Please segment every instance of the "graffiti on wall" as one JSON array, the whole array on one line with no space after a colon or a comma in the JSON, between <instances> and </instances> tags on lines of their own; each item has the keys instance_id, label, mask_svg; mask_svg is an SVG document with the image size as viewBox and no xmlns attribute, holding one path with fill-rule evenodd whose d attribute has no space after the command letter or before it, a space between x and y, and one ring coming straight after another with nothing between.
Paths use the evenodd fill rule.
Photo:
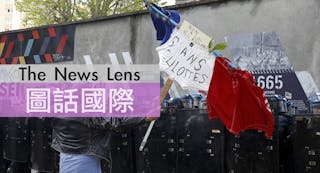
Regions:
<instances>
[{"instance_id":1,"label":"graffiti on wall","mask_svg":"<svg viewBox=\"0 0 320 173\"><path fill-rule=\"evenodd\" d=\"M74 37L75 25L67 25L65 26L59 26L43 28L25 31L19 32L9 33L5 33L0 35L0 64L33 64L50 63L66 61L72 61L74 54Z\"/></svg>"}]
</instances>

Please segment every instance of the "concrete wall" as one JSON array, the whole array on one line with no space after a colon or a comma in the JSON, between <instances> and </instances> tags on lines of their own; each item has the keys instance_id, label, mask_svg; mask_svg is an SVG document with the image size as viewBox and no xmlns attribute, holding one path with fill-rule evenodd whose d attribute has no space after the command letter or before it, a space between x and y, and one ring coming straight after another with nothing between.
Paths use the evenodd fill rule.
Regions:
<instances>
[{"instance_id":1,"label":"concrete wall","mask_svg":"<svg viewBox=\"0 0 320 173\"><path fill-rule=\"evenodd\" d=\"M309 0L305 1L297 0L232 0L230 1L203 1L172 7L180 12L182 18L187 20L214 38L218 41L223 41L225 36L234 33L245 33L266 32L275 31L278 35L288 55L290 61L297 71L301 71L305 70L311 73L319 88L320 84L320 0ZM109 57L110 53L115 53L122 64L122 52L129 52L135 63L158 63L158 58L154 48L160 43L155 40L155 32L148 13L141 12L135 14L106 19L90 22L78 23L76 27L75 63L84 63L83 55L89 55L94 63L110 63ZM226 51L222 54L230 56L230 53Z\"/></svg>"}]
</instances>

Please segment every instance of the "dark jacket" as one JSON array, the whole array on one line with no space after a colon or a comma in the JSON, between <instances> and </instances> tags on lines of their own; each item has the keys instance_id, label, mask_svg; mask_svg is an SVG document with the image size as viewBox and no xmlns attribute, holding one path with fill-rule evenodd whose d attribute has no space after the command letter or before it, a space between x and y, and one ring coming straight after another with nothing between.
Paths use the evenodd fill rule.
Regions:
<instances>
[{"instance_id":1,"label":"dark jacket","mask_svg":"<svg viewBox=\"0 0 320 173\"><path fill-rule=\"evenodd\" d=\"M52 147L59 152L67 153L72 154L80 154L93 155L101 158L111 162L110 141L112 133L117 129L124 127L137 125L144 122L144 118L114 118L106 117L104 118L98 117L96 118L58 118L54 120L53 130L53 134Z\"/></svg>"}]
</instances>

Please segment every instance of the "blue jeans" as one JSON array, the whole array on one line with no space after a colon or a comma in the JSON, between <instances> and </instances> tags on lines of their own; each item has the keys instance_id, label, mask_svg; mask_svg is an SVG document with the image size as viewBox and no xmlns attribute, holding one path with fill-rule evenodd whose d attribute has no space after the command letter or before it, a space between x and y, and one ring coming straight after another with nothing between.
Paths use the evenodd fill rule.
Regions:
<instances>
[{"instance_id":1,"label":"blue jeans","mask_svg":"<svg viewBox=\"0 0 320 173\"><path fill-rule=\"evenodd\" d=\"M98 158L94 156L84 155L78 154L74 154L60 153L60 173L102 173L101 168L101 160Z\"/></svg>"}]
</instances>

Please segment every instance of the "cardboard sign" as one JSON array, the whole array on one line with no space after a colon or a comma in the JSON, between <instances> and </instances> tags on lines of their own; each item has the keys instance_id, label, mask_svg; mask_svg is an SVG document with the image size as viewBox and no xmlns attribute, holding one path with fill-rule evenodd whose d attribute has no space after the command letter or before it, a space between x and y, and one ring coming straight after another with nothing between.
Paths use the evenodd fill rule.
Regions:
<instances>
[{"instance_id":1,"label":"cardboard sign","mask_svg":"<svg viewBox=\"0 0 320 173\"><path fill-rule=\"evenodd\" d=\"M195 37L188 37L188 34L186 35L179 30L175 29L171 35L170 39L164 44L157 48L160 60L159 61L160 70L165 71L168 75L172 77L180 84L182 88L195 89L208 90L212 75L215 57L206 50L208 49L203 49L203 46L199 45L191 40L198 38L196 34ZM201 40L202 42L206 40ZM210 44L208 42L206 45Z\"/></svg>"},{"instance_id":2,"label":"cardboard sign","mask_svg":"<svg viewBox=\"0 0 320 173\"><path fill-rule=\"evenodd\" d=\"M210 41L213 38L211 38L203 32L188 22L184 20L180 26L178 26L179 31L185 35L189 40L190 41L196 44L205 50L208 50L208 45Z\"/></svg>"}]
</instances>

